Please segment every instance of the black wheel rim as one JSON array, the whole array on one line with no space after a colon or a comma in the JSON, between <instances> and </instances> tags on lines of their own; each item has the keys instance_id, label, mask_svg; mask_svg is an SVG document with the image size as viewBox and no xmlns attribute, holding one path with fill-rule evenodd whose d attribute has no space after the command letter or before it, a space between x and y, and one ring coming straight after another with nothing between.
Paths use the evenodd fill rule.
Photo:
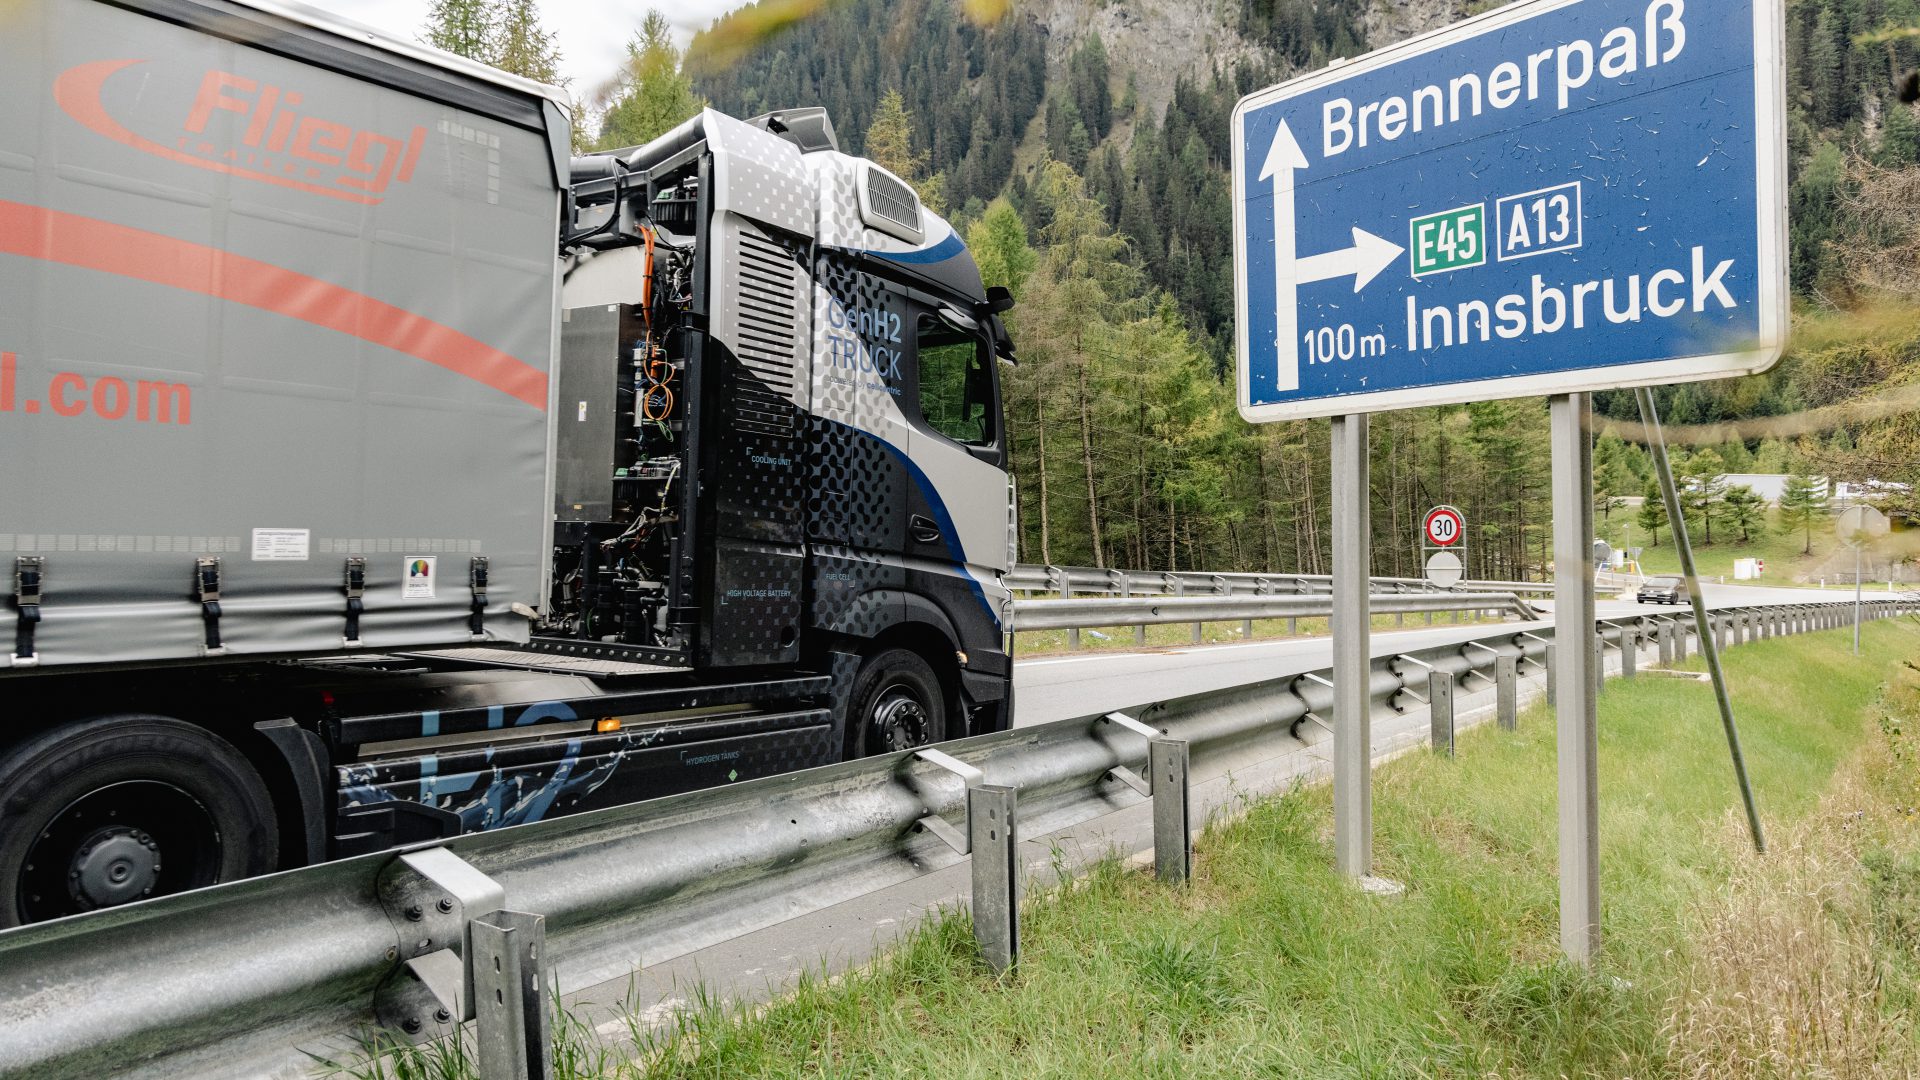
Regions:
<instances>
[{"instance_id":1,"label":"black wheel rim","mask_svg":"<svg viewBox=\"0 0 1920 1080\"><path fill-rule=\"evenodd\" d=\"M876 697L871 717L872 729L878 738L880 752L891 752L929 745L932 741L930 709L914 687L904 683L896 683L886 686Z\"/></svg>"},{"instance_id":2,"label":"black wheel rim","mask_svg":"<svg viewBox=\"0 0 1920 1080\"><path fill-rule=\"evenodd\" d=\"M217 882L222 859L221 835L206 806L183 789L165 781L137 780L104 785L74 800L47 821L27 852L16 903L22 922L35 922L206 886Z\"/></svg>"}]
</instances>

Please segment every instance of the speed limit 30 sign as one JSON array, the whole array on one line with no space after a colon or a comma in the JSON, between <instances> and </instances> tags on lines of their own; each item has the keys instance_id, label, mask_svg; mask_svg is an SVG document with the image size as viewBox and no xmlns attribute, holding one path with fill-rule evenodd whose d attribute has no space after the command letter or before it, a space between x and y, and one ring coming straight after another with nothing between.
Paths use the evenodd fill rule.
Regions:
<instances>
[{"instance_id":1,"label":"speed limit 30 sign","mask_svg":"<svg viewBox=\"0 0 1920 1080\"><path fill-rule=\"evenodd\" d=\"M1432 547L1449 548L1458 544L1464 536L1464 517L1458 509L1450 506L1439 506L1429 511L1425 518L1423 529L1426 543Z\"/></svg>"}]
</instances>

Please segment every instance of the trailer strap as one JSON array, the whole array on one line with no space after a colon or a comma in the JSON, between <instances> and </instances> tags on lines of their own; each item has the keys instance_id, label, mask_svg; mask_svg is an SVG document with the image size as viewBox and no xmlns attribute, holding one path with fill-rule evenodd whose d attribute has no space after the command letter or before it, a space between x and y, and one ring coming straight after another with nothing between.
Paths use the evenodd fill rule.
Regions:
<instances>
[{"instance_id":1,"label":"trailer strap","mask_svg":"<svg viewBox=\"0 0 1920 1080\"><path fill-rule=\"evenodd\" d=\"M364 597L367 561L365 556L348 556L345 565L344 592L346 597L345 624L343 642L346 647L358 647L362 644L360 634L360 618L364 610Z\"/></svg>"},{"instance_id":2,"label":"trailer strap","mask_svg":"<svg viewBox=\"0 0 1920 1080\"><path fill-rule=\"evenodd\" d=\"M13 663L14 667L28 667L38 664L34 641L35 630L41 618L41 598L44 558L39 556L18 556L15 563L13 597L18 613Z\"/></svg>"},{"instance_id":3,"label":"trailer strap","mask_svg":"<svg viewBox=\"0 0 1920 1080\"><path fill-rule=\"evenodd\" d=\"M205 633L204 653L211 656L224 654L219 622L221 618L221 560L217 557L201 557L196 560L194 583L194 598L201 604Z\"/></svg>"},{"instance_id":4,"label":"trailer strap","mask_svg":"<svg viewBox=\"0 0 1920 1080\"><path fill-rule=\"evenodd\" d=\"M472 560L470 570L470 584L472 595L468 625L473 640L485 640L484 616L488 603L489 558L482 556L475 556Z\"/></svg>"}]
</instances>

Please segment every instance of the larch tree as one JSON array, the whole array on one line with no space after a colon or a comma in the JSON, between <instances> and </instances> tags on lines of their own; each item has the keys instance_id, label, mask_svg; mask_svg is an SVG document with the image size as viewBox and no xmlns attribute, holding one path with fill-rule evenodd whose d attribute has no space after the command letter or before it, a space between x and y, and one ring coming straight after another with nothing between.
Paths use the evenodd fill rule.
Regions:
<instances>
[{"instance_id":1,"label":"larch tree","mask_svg":"<svg viewBox=\"0 0 1920 1080\"><path fill-rule=\"evenodd\" d=\"M865 156L906 181L914 187L922 203L936 213L944 212L945 176L928 172L929 152L914 150L913 114L906 108L904 99L897 89L889 88L881 100L872 122L866 131L863 146Z\"/></svg>"},{"instance_id":2,"label":"larch tree","mask_svg":"<svg viewBox=\"0 0 1920 1080\"><path fill-rule=\"evenodd\" d=\"M492 64L505 71L557 87L565 82L561 69L561 57L554 35L543 26L536 0L507 0L499 8L498 20L493 36Z\"/></svg>"},{"instance_id":3,"label":"larch tree","mask_svg":"<svg viewBox=\"0 0 1920 1080\"><path fill-rule=\"evenodd\" d=\"M422 41L430 46L483 63L494 64L499 13L493 0L433 0L423 32Z\"/></svg>"},{"instance_id":4,"label":"larch tree","mask_svg":"<svg viewBox=\"0 0 1920 1080\"><path fill-rule=\"evenodd\" d=\"M684 70L682 51L674 44L666 17L656 9L649 9L640 29L629 42L625 64L613 87L603 116L597 148L603 150L636 146L651 141L698 113L707 103L694 92L691 78Z\"/></svg>"}]
</instances>

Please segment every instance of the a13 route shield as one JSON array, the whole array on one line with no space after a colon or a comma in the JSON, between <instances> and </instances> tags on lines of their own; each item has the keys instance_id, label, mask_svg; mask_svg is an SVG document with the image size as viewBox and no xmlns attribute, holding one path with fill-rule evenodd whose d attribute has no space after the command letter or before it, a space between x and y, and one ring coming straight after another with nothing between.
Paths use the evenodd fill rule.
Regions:
<instances>
[{"instance_id":1,"label":"a13 route shield","mask_svg":"<svg viewBox=\"0 0 1920 1080\"><path fill-rule=\"evenodd\" d=\"M1787 330L1782 0L1533 0L1252 95L1241 101L1233 118L1239 402L1244 416L1260 421L1710 378L1764 370L1778 358Z\"/></svg>"}]
</instances>

